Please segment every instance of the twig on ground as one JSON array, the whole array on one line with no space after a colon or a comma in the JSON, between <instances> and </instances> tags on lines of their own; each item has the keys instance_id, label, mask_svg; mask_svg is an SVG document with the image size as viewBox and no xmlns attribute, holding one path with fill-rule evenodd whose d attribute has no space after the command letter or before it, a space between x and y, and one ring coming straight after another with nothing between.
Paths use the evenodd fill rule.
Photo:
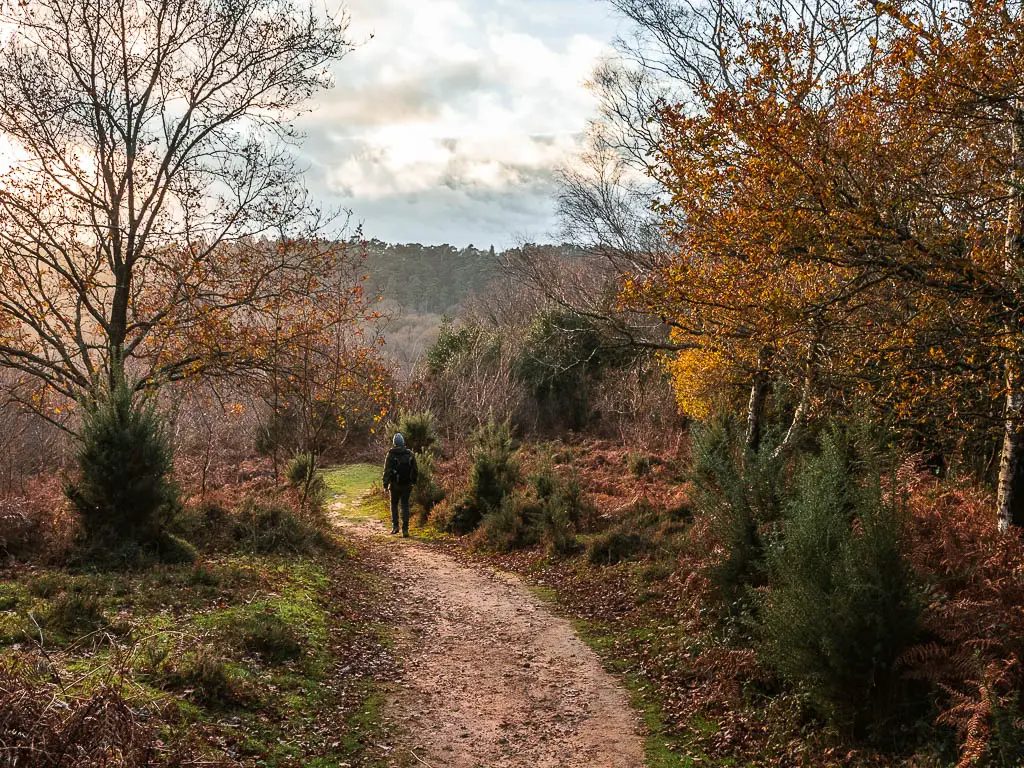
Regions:
<instances>
[{"instance_id":1,"label":"twig on ground","mask_svg":"<svg viewBox=\"0 0 1024 768\"><path fill-rule=\"evenodd\" d=\"M410 749L407 751L420 763L428 768L433 768L431 765L417 755L414 750Z\"/></svg>"}]
</instances>

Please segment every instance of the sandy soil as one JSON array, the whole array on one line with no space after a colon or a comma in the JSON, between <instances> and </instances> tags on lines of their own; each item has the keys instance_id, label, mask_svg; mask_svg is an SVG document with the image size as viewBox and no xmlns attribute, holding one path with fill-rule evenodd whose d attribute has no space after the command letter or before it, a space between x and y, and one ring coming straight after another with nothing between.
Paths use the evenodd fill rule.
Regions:
<instances>
[{"instance_id":1,"label":"sandy soil","mask_svg":"<svg viewBox=\"0 0 1024 768\"><path fill-rule=\"evenodd\" d=\"M340 517L339 525L376 551L402 597L397 611L402 629L396 655L404 661L401 679L384 708L391 737L376 749L388 766L428 766L432 768L642 768L644 761L639 727L621 688L602 668L595 654L579 639L568 621L555 615L514 576L466 566L426 543L387 536L384 523L374 520Z\"/></svg>"}]
</instances>

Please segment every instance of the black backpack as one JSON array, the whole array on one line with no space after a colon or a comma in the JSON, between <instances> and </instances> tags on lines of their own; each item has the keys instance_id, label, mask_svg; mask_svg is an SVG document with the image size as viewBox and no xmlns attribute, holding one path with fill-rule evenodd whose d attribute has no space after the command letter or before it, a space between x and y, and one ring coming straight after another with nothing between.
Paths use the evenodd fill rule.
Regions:
<instances>
[{"instance_id":1,"label":"black backpack","mask_svg":"<svg viewBox=\"0 0 1024 768\"><path fill-rule=\"evenodd\" d=\"M413 455L411 451L407 450L396 453L392 475L394 483L400 485L411 485L413 481Z\"/></svg>"}]
</instances>

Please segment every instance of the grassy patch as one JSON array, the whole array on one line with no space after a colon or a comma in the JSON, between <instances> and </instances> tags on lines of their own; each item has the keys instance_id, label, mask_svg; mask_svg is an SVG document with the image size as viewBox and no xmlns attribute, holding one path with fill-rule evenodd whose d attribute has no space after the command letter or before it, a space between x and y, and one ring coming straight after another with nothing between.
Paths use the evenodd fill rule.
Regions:
<instances>
[{"instance_id":1,"label":"grassy patch","mask_svg":"<svg viewBox=\"0 0 1024 768\"><path fill-rule=\"evenodd\" d=\"M247 764L269 768L301 765L338 766L352 761L367 742L349 734L345 722L358 733L368 733L379 714L375 672L383 664L361 666L361 660L388 653L382 633L390 630L363 617L376 615L366 604L353 606L348 603L377 599L360 582L373 577L359 571L359 561L337 547L312 557L245 554L213 557L194 565L163 566L131 573L24 570L0 571L0 661L37 676L36 668L47 670L44 683L59 682L60 696L72 701L115 686L128 705L162 713L155 725L161 741L202 761L237 754Z\"/></svg>"},{"instance_id":2,"label":"grassy patch","mask_svg":"<svg viewBox=\"0 0 1024 768\"><path fill-rule=\"evenodd\" d=\"M387 498L380 487L381 469L375 465L365 464L355 464L323 470L322 474L328 495L328 502L333 513L339 516L354 519L388 520L391 516Z\"/></svg>"},{"instance_id":3,"label":"grassy patch","mask_svg":"<svg viewBox=\"0 0 1024 768\"><path fill-rule=\"evenodd\" d=\"M687 737L671 731L666 727L664 714L655 691L641 676L628 671L629 663L615 656L617 641L624 633L643 634L664 631L656 627L618 630L591 622L578 620L574 622L577 633L602 659L606 665L616 672L628 690L631 704L640 715L645 727L645 760L647 768L694 768L698 766L736 766L735 761L730 758L717 758L692 748ZM694 723L694 734L704 728L704 724Z\"/></svg>"}]
</instances>

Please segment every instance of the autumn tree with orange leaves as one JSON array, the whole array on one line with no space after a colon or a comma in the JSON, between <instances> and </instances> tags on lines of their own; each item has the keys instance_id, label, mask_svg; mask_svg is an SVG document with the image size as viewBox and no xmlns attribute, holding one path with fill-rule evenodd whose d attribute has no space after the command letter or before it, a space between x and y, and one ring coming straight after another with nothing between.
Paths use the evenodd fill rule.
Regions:
<instances>
[{"instance_id":1,"label":"autumn tree with orange leaves","mask_svg":"<svg viewBox=\"0 0 1024 768\"><path fill-rule=\"evenodd\" d=\"M726 391L747 390L748 446L755 447L769 391L790 419L775 453L791 445L807 416L845 410L858 397L913 435L927 422L960 439L981 435L975 446L1001 442L997 511L1001 526L1023 522L1019 464L1024 382L1020 375L1020 281L1022 130L1019 74L1021 14L1015 5L987 2L827 3L807 4L622 0L632 16L665 45L657 72L670 83L648 105L654 117L646 136L649 174L658 182L658 206L671 248L658 264L624 276L626 304L665 318L677 343L692 347L668 358L682 409L703 416Z\"/></svg>"}]
</instances>

